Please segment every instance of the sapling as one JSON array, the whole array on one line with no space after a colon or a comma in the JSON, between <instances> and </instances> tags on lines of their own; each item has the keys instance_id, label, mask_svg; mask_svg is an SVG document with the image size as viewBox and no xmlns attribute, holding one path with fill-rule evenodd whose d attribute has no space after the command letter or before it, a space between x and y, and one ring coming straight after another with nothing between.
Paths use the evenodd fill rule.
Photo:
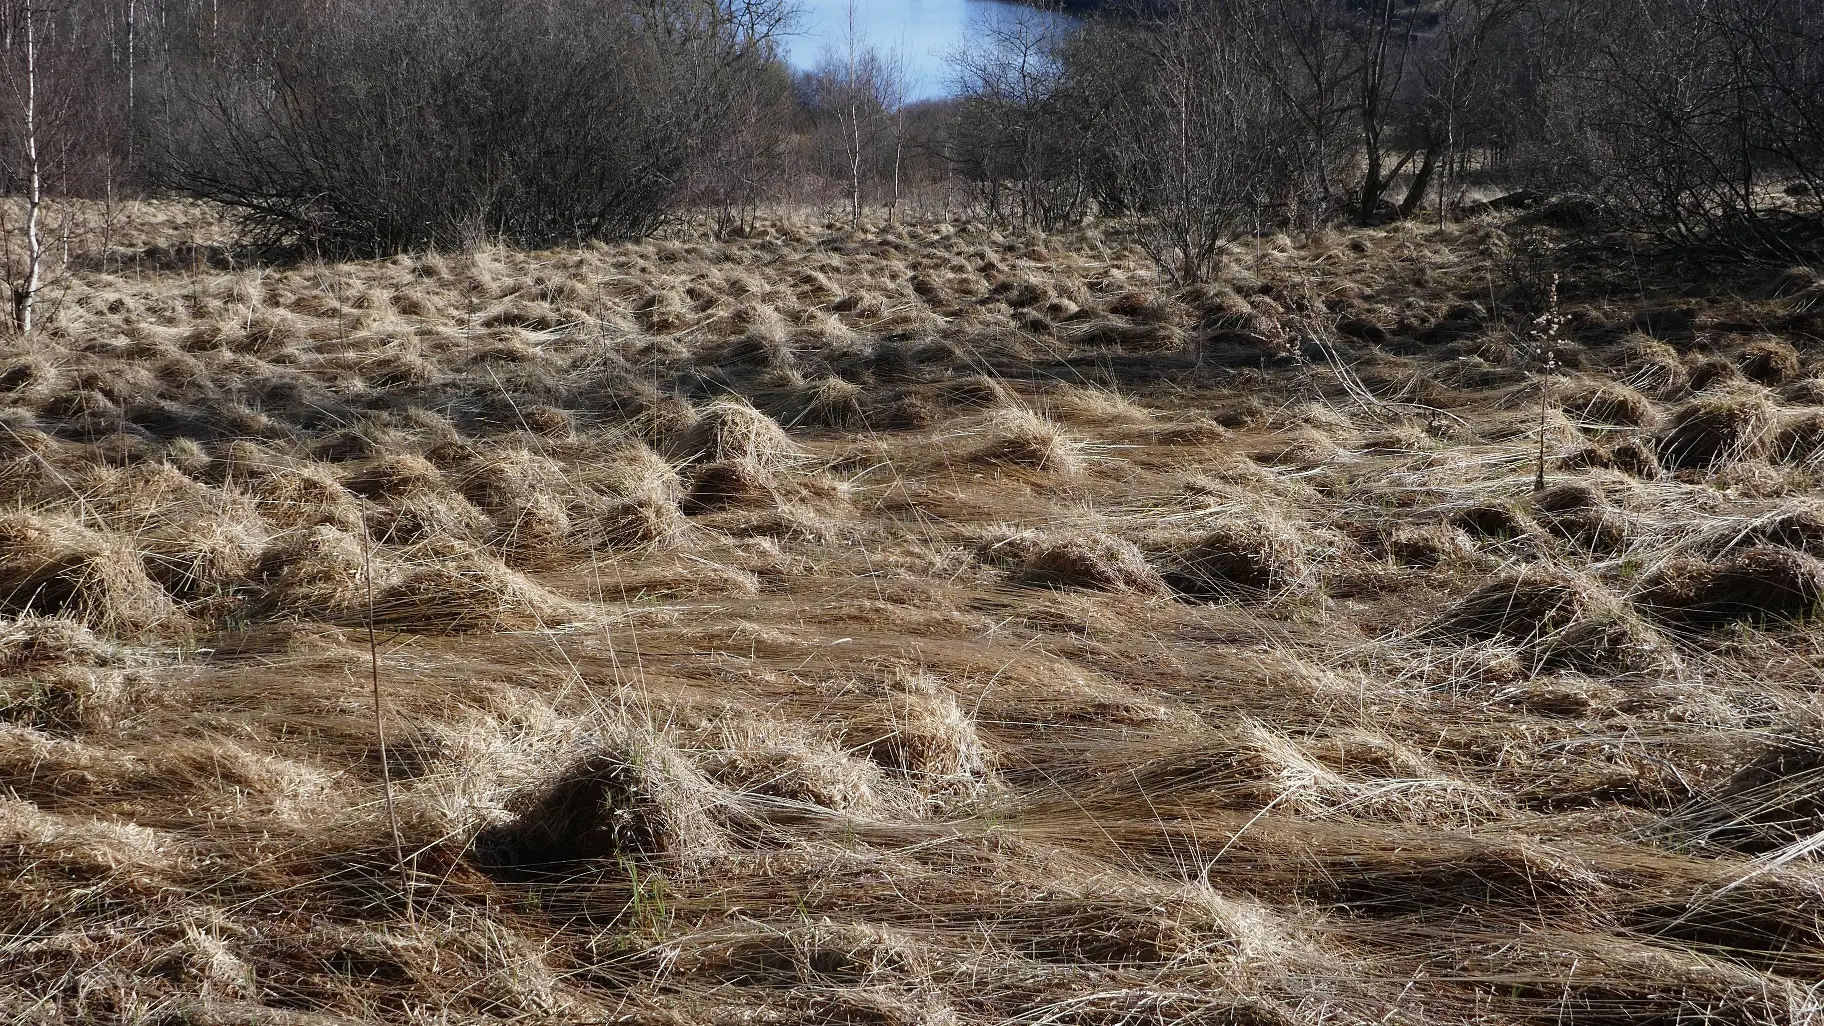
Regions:
<instances>
[{"instance_id":1,"label":"sapling","mask_svg":"<svg viewBox=\"0 0 1824 1026\"><path fill-rule=\"evenodd\" d=\"M1534 488L1537 493L1546 489L1547 412L1551 393L1551 376L1558 368L1557 353L1567 319L1559 309L1559 276L1554 274L1549 291L1546 311L1534 320L1530 337L1534 360L1540 372L1538 419L1538 436Z\"/></svg>"}]
</instances>

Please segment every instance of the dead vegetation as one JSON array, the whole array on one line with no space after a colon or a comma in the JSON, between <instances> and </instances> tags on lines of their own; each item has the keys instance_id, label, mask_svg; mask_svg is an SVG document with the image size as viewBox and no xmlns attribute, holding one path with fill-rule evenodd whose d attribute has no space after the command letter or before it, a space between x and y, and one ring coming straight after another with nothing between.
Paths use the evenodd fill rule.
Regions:
<instances>
[{"instance_id":1,"label":"dead vegetation","mask_svg":"<svg viewBox=\"0 0 1824 1026\"><path fill-rule=\"evenodd\" d=\"M219 267L149 255L214 225L199 208L155 204L69 282L33 337L0 344L0 1020L27 1023L1528 1023L1817 1023L1824 1017L1816 619L1824 591L1817 338L1787 324L1817 301L1816 272L1796 270L1762 298L1659 299L1564 276L1565 365L1548 381L1519 357L1532 292L1494 273L1517 243L1497 221L1264 239L1208 287L1165 288L1140 252L1101 228L1042 239L935 222L851 231L781 217L736 240L683 228L655 241L532 254L492 248L366 263ZM377 744L366 635L372 600L387 747ZM1548 487L1532 489L1544 402Z\"/></svg>"}]
</instances>

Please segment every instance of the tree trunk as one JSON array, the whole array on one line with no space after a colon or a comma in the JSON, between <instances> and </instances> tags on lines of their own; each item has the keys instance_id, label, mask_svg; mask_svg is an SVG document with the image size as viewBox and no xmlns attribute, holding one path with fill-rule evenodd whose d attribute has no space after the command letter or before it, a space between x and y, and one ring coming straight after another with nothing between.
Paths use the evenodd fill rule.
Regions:
<instances>
[{"instance_id":1,"label":"tree trunk","mask_svg":"<svg viewBox=\"0 0 1824 1026\"><path fill-rule=\"evenodd\" d=\"M1422 162L1399 208L1401 218L1410 217L1417 208L1429 188L1433 176L1437 168L1441 147L1437 142L1433 142L1427 145ZM1442 196L1439 204L1442 206Z\"/></svg>"},{"instance_id":2,"label":"tree trunk","mask_svg":"<svg viewBox=\"0 0 1824 1026\"><path fill-rule=\"evenodd\" d=\"M897 223L897 209L901 196L901 178L904 144L903 106L896 126L893 165L892 197L889 212L889 223Z\"/></svg>"},{"instance_id":3,"label":"tree trunk","mask_svg":"<svg viewBox=\"0 0 1824 1026\"><path fill-rule=\"evenodd\" d=\"M14 320L21 335L29 336L32 330L36 295L39 290L43 252L39 229L42 203L42 183L37 130L37 56L34 9L29 2L24 8L24 47L26 78L26 90L23 121L25 153L28 176L26 216L26 248L27 263L24 278L13 287Z\"/></svg>"},{"instance_id":4,"label":"tree trunk","mask_svg":"<svg viewBox=\"0 0 1824 1026\"><path fill-rule=\"evenodd\" d=\"M1367 152L1367 165L1362 185L1358 199L1357 212L1359 218L1364 221L1370 220L1374 217L1385 189L1381 174L1382 160L1376 143L1370 142Z\"/></svg>"}]
</instances>

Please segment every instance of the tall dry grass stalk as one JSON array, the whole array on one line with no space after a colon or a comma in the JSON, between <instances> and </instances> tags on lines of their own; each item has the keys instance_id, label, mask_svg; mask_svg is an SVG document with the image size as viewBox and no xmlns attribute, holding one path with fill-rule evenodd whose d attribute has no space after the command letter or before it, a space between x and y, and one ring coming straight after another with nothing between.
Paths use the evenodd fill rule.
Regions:
<instances>
[{"instance_id":1,"label":"tall dry grass stalk","mask_svg":"<svg viewBox=\"0 0 1824 1026\"><path fill-rule=\"evenodd\" d=\"M374 572L371 535L363 528L361 535L362 572L366 607L365 628L369 659L373 722L380 764L385 808L405 905L405 916L408 924L416 923L413 894L415 876L405 857L403 840L397 810L388 748L380 674L380 663L375 622Z\"/></svg>"},{"instance_id":2,"label":"tall dry grass stalk","mask_svg":"<svg viewBox=\"0 0 1824 1026\"><path fill-rule=\"evenodd\" d=\"M1559 308L1560 276L1554 274L1549 288L1546 311L1535 320L1532 335L1541 377L1539 395L1538 446L1535 469L1534 490L1542 493L1546 487L1547 415L1552 388L1552 376L1558 368L1558 348L1566 321Z\"/></svg>"}]
</instances>

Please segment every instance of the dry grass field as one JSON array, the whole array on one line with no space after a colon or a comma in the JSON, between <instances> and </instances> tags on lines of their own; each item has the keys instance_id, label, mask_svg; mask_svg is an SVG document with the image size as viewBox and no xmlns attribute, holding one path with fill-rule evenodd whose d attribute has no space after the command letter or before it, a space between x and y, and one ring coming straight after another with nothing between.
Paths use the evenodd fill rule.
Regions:
<instances>
[{"instance_id":1,"label":"dry grass field","mask_svg":"<svg viewBox=\"0 0 1824 1026\"><path fill-rule=\"evenodd\" d=\"M1814 623L1824 591L1824 276L1800 270L1743 285L1665 286L1622 256L1565 262L1557 317L1548 315L1549 261L1524 229L1491 221L1262 240L1211 287L1163 288L1140 252L1103 233L1028 238L940 224L846 231L788 218L729 242L685 230L648 242L533 254L499 249L348 264L232 265L206 210L148 203L55 278L38 336L0 347L0 1021L24 1023L655 1023L1786 1024L1824 1021L1824 655ZM1556 370L1527 356L1550 335ZM1542 434L1548 489L1533 490Z\"/></svg>"}]
</instances>

